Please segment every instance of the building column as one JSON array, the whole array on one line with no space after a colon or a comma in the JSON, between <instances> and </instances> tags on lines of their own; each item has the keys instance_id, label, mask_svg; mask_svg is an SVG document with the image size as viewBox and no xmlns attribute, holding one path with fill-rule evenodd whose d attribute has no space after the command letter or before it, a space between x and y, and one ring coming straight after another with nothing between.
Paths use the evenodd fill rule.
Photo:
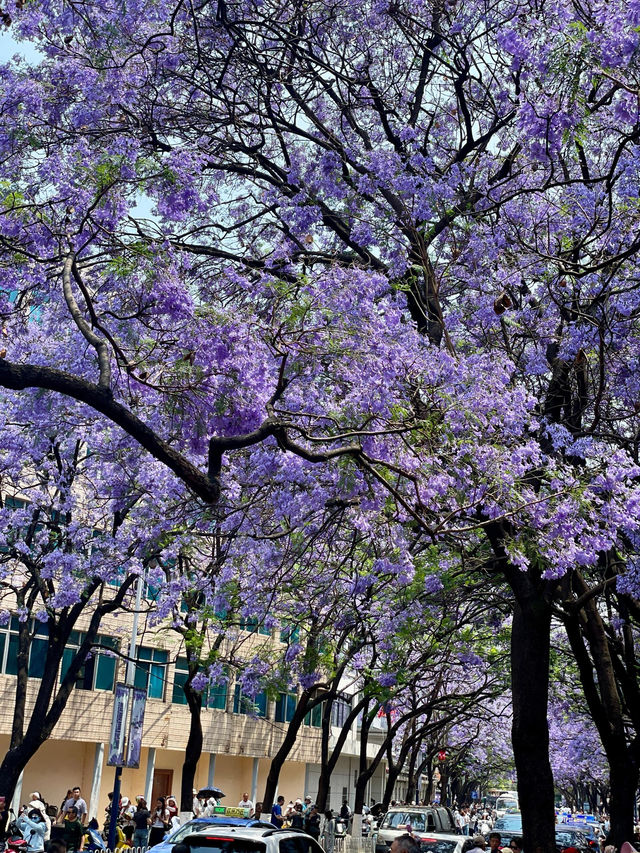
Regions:
<instances>
[{"instance_id":1,"label":"building column","mask_svg":"<svg viewBox=\"0 0 640 853\"><path fill-rule=\"evenodd\" d=\"M23 784L24 771L22 771L17 782L14 792L10 807L13 811L16 817L18 816L21 805L22 790Z\"/></svg>"},{"instance_id":2,"label":"building column","mask_svg":"<svg viewBox=\"0 0 640 853\"><path fill-rule=\"evenodd\" d=\"M97 819L99 806L102 774L104 759L104 743L99 742L95 744L94 762L91 787L91 793L89 805L89 819L96 817Z\"/></svg>"},{"instance_id":3,"label":"building column","mask_svg":"<svg viewBox=\"0 0 640 853\"><path fill-rule=\"evenodd\" d=\"M305 777L303 797L304 799L309 793L309 787L310 767L308 761L305 765ZM326 807L329 808L328 802ZM311 798L314 799L316 798Z\"/></svg>"},{"instance_id":4,"label":"building column","mask_svg":"<svg viewBox=\"0 0 640 853\"><path fill-rule=\"evenodd\" d=\"M156 749L150 747L148 750L147 763L145 781L145 799L148 804L151 804L151 800L153 788L153 784L155 767Z\"/></svg>"},{"instance_id":5,"label":"building column","mask_svg":"<svg viewBox=\"0 0 640 853\"><path fill-rule=\"evenodd\" d=\"M207 782L208 786L211 787L214 785L215 767L216 760L216 756L214 753L210 753L209 758L209 762Z\"/></svg>"},{"instance_id":6,"label":"building column","mask_svg":"<svg viewBox=\"0 0 640 853\"><path fill-rule=\"evenodd\" d=\"M258 789L258 778L259 762L259 758L255 757L253 759L252 776L251 789L251 793L250 797L255 806Z\"/></svg>"}]
</instances>

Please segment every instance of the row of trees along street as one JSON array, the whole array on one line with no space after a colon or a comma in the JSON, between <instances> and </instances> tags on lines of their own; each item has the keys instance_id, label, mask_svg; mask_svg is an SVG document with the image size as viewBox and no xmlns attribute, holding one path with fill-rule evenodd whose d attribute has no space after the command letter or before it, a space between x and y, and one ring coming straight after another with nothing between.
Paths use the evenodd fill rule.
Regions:
<instances>
[{"instance_id":1,"label":"row of trees along street","mask_svg":"<svg viewBox=\"0 0 640 853\"><path fill-rule=\"evenodd\" d=\"M0 794L10 795L21 770L56 724L82 660L55 683L64 645L81 614L91 613L85 654L108 612L131 607L134 580L143 570L162 591L152 617L159 624L189 604L176 623L191 663L185 691L193 721L183 776L184 800L202 744L199 693L228 667L240 667L243 690L254 694L273 669L287 688L301 687L292 732L315 702L330 708L346 675L357 692L364 742L371 717L387 707L391 762L418 762L417 742L429 743L505 685L499 638L510 641L511 736L527 849L555 852L549 716L596 728L608 768L612 844L631 838L638 769L638 452L640 413L638 378L639 3L562 0L421 0L293 3L156 0L122 3L25 4L10 0L2 5L2 24L39 51L39 61L14 60L2 66L0 254L1 383L2 587L20 618L18 697L9 750L0 765ZM300 629L277 665L242 652L241 619L271 627L292 623ZM30 616L48 624L47 674L38 685L37 713L28 724L24 713ZM548 704L562 653L578 699L569 707ZM268 806L289 741L286 737L264 794ZM357 797L360 802L371 764L363 750ZM326 731L322 746L329 773L332 758Z\"/></svg>"}]
</instances>

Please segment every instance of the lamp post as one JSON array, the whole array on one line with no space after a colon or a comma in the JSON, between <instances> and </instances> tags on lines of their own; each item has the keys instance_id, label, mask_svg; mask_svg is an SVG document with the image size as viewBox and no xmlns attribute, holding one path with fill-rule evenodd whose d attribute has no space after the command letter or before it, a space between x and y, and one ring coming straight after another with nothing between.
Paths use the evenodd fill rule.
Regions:
<instances>
[{"instance_id":1,"label":"lamp post","mask_svg":"<svg viewBox=\"0 0 640 853\"><path fill-rule=\"evenodd\" d=\"M144 578L142 574L137 579L136 598L125 678L125 684L127 688L133 688L135 679L135 665L137 650L137 639L138 625L144 586ZM117 820L119 812L122 770L122 763L117 763L115 773L107 845L110 850L115 850ZM126 723L129 712L130 699L132 691L128 689L120 713L122 714L121 725L126 731ZM112 739L116 726L116 715L118 711L117 702L114 708L114 723L112 723ZM124 752L119 753L124 757Z\"/></svg>"}]
</instances>

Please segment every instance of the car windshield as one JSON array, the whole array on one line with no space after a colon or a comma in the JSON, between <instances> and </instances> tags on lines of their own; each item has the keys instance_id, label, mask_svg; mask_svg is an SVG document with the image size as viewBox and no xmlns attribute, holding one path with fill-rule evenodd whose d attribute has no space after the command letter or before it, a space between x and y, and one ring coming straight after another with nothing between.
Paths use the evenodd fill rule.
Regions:
<instances>
[{"instance_id":1,"label":"car windshield","mask_svg":"<svg viewBox=\"0 0 640 853\"><path fill-rule=\"evenodd\" d=\"M176 829L166 840L172 843L178 843L184 839L188 835L196 831L205 830L207 829L207 823L200 821L189 821Z\"/></svg>"},{"instance_id":2,"label":"car windshield","mask_svg":"<svg viewBox=\"0 0 640 853\"><path fill-rule=\"evenodd\" d=\"M579 846L584 843L584 838L580 834L580 833L568 831L560 831L556 830L556 842L564 846Z\"/></svg>"},{"instance_id":3,"label":"car windshield","mask_svg":"<svg viewBox=\"0 0 640 853\"><path fill-rule=\"evenodd\" d=\"M237 838L228 838L217 836L190 838L186 842L190 849L191 853L265 853L266 849L266 845L260 841L249 840Z\"/></svg>"},{"instance_id":4,"label":"car windshield","mask_svg":"<svg viewBox=\"0 0 640 853\"><path fill-rule=\"evenodd\" d=\"M425 824L425 814L418 812L394 812L387 814L382 824L382 828L399 829L404 829L409 823L414 831L424 831L429 828Z\"/></svg>"},{"instance_id":5,"label":"car windshield","mask_svg":"<svg viewBox=\"0 0 640 853\"><path fill-rule=\"evenodd\" d=\"M432 838L421 839L420 845L422 851L428 851L428 853L454 853L459 843L458 841Z\"/></svg>"}]
</instances>

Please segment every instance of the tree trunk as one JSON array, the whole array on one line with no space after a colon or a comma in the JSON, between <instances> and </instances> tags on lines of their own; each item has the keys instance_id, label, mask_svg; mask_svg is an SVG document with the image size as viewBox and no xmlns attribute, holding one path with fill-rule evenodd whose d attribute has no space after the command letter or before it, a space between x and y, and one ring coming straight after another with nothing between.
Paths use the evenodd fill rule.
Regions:
<instances>
[{"instance_id":1,"label":"tree trunk","mask_svg":"<svg viewBox=\"0 0 640 853\"><path fill-rule=\"evenodd\" d=\"M532 580L524 573L516 569L508 574L508 579L515 594L511 647L511 665L513 716L512 737L515 762L517 772L519 801L523 819L523 834L525 849L530 853L556 853L555 835L554 786L549 757L549 735L547 717L549 674L551 607Z\"/></svg>"},{"instance_id":2,"label":"tree trunk","mask_svg":"<svg viewBox=\"0 0 640 853\"><path fill-rule=\"evenodd\" d=\"M324 700L324 696L311 701L309 691L304 691L297 702L294 714L287 727L285 736L281 745L272 759L270 765L262 801L263 805L263 812L270 813L273 803L279 780L280 773L285 762L296 742L298 733L304 721L304 717L308 711Z\"/></svg>"},{"instance_id":3,"label":"tree trunk","mask_svg":"<svg viewBox=\"0 0 640 853\"><path fill-rule=\"evenodd\" d=\"M190 820L193 813L193 793L196 770L202 753L203 737L201 716L202 694L193 690L191 685L192 679L197 671L197 666L183 686L184 691L190 713L190 726L189 733L182 770L180 805L180 814Z\"/></svg>"},{"instance_id":4,"label":"tree trunk","mask_svg":"<svg viewBox=\"0 0 640 853\"><path fill-rule=\"evenodd\" d=\"M633 838L635 797L640 772L633 745L627 742L625 727L625 709L621 696L630 696L632 702L635 695L634 689L624 691L624 680L628 679L635 684L635 657L628 662L629 673L625 671L625 661L617 658L608 641L606 630L595 598L590 598L580 610L574 610L569 599L564 620L566 632L577 664L584 693L591 716L598 731L610 768L610 786L609 809L611 827L607 842L619 848L623 842ZM572 578L576 591L581 596L588 592L588 586L577 571ZM635 707L631 712L632 719L637 711Z\"/></svg>"},{"instance_id":5,"label":"tree trunk","mask_svg":"<svg viewBox=\"0 0 640 853\"><path fill-rule=\"evenodd\" d=\"M610 831L606 840L607 844L614 845L618 850L624 842L634 838L634 818L635 798L639 780L638 765L631 760L628 749L624 748L617 758L613 756L611 751L606 751L610 769Z\"/></svg>"}]
</instances>

